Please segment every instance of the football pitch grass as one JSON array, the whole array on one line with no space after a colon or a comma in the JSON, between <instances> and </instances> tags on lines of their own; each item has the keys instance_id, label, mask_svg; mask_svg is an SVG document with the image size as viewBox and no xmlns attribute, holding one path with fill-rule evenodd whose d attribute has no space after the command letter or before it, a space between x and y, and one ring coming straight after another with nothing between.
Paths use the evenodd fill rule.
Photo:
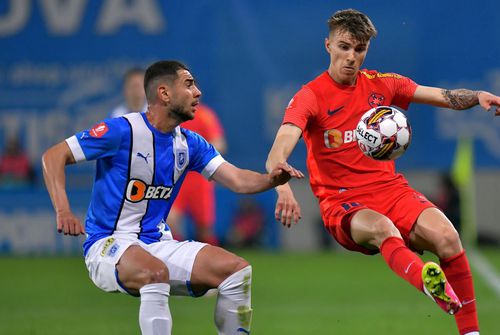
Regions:
<instances>
[{"instance_id":1,"label":"football pitch grass","mask_svg":"<svg viewBox=\"0 0 500 335\"><path fill-rule=\"evenodd\" d=\"M453 317L445 314L429 299L391 272L379 256L370 257L352 253L339 252L311 253L292 253L243 250L238 252L253 264L253 317L252 334L406 334L457 334ZM139 299L124 295L105 293L96 288L89 279L83 261L80 257L64 258L11 258L1 257L0 262L1 273L0 280L1 293L0 302L0 335L32 334L63 335L74 334L139 334L138 317ZM192 298L184 297L171 297L170 306L174 322L173 335L216 334L213 319L215 297ZM500 299L475 270L474 272L479 314L482 334L500 334ZM500 274L500 249L483 250L483 254Z\"/></svg>"}]
</instances>

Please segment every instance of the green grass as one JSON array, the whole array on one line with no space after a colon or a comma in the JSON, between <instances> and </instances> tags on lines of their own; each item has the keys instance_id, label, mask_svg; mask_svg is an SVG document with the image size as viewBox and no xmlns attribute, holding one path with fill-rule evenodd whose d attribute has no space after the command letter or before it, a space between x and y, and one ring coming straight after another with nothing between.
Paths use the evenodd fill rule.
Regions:
<instances>
[{"instance_id":1,"label":"green grass","mask_svg":"<svg viewBox=\"0 0 500 335\"><path fill-rule=\"evenodd\" d=\"M254 310L252 334L420 334L457 334L453 317L446 315L428 299L395 275L388 269L379 256L371 257L350 253L276 253L246 251L239 253L253 264L253 306ZM122 294L103 293L90 282L82 258L0 258L0 289L0 334L51 334L139 334L138 319L139 300ZM215 297L201 298L173 297L170 304L174 322L174 335L216 334L212 321ZM482 334L499 334L500 300L476 273L475 282ZM500 251L487 251L487 257L493 264L500 265Z\"/></svg>"}]
</instances>

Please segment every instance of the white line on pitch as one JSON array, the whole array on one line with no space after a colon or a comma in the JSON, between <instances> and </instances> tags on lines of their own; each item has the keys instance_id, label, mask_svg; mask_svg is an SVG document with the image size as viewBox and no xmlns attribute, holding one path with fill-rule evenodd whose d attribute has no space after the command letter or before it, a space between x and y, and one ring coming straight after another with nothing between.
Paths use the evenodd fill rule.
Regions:
<instances>
[{"instance_id":1,"label":"white line on pitch","mask_svg":"<svg viewBox=\"0 0 500 335\"><path fill-rule=\"evenodd\" d=\"M500 297L500 277L488 260L477 250L471 249L468 253L472 260L471 264L479 273L496 294L499 299Z\"/></svg>"}]
</instances>

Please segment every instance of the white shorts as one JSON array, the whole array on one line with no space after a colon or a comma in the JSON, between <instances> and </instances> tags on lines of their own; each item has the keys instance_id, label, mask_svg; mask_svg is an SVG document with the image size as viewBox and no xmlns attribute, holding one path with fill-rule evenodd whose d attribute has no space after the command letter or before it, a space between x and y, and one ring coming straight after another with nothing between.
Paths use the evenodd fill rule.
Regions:
<instances>
[{"instance_id":1,"label":"white shorts","mask_svg":"<svg viewBox=\"0 0 500 335\"><path fill-rule=\"evenodd\" d=\"M89 272L89 276L96 286L105 291L110 292L115 292L117 291L130 294L120 283L117 276L116 265L127 248L132 245L137 245L141 247L152 255L164 262L168 269L169 273L170 295L195 296L191 288L190 279L195 258L198 252L207 244L194 241L187 241L165 240L157 242L151 244L147 244L133 237L121 235L113 235L97 241L90 248L85 258L85 262Z\"/></svg>"}]
</instances>

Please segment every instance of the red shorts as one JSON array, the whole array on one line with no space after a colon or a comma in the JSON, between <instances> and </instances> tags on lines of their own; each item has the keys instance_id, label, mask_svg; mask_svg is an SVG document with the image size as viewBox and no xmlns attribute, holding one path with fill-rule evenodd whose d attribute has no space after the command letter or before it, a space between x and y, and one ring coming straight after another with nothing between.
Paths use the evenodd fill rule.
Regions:
<instances>
[{"instance_id":1,"label":"red shorts","mask_svg":"<svg viewBox=\"0 0 500 335\"><path fill-rule=\"evenodd\" d=\"M424 195L410 187L405 181L399 181L391 183L373 186L356 189L346 190L333 197L323 200L321 204L323 220L326 228L339 244L348 250L357 251L366 254L375 254L380 251L368 249L357 244L352 240L350 232L350 222L354 213L361 209L368 208L386 216L393 222L400 232L407 245L409 244L409 236L414 224L424 209L436 206L427 199Z\"/></svg>"},{"instance_id":2,"label":"red shorts","mask_svg":"<svg viewBox=\"0 0 500 335\"><path fill-rule=\"evenodd\" d=\"M189 172L186 177L182 185L179 193L173 205L174 209L181 213L190 215L196 225L204 227L212 227L215 220L215 191L214 184L206 180L201 174L193 172Z\"/></svg>"}]
</instances>

